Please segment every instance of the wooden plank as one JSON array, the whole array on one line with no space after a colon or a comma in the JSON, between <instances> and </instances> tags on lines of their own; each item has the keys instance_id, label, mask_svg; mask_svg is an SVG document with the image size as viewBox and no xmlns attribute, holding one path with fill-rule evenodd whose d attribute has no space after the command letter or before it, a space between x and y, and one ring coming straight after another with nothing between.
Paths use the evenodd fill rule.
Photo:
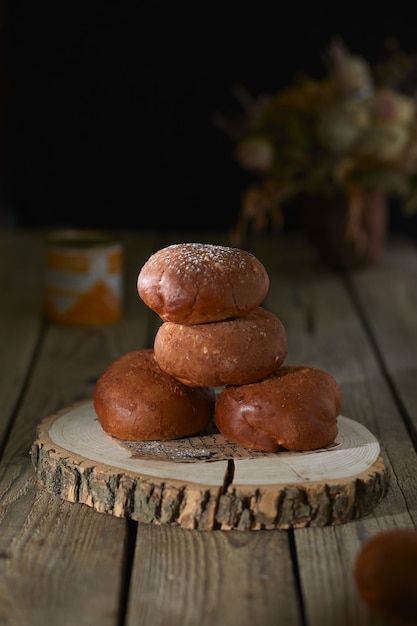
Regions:
<instances>
[{"instance_id":1,"label":"wooden plank","mask_svg":"<svg viewBox=\"0 0 417 626\"><path fill-rule=\"evenodd\" d=\"M207 532L139 523L129 596L127 623L160 624L256 624L260 626L276 622L278 616L285 624L330 625L346 626L369 623L368 613L358 599L351 575L351 565L361 541L380 528L411 524L416 507L415 489L407 478L417 472L415 455L396 400L388 386L363 324L340 277L310 264L309 252L290 241L285 245L277 238L270 242L259 241L259 258L264 259L273 283L267 303L285 322L289 335L290 360L325 367L340 380L344 394L344 413L368 427L383 444L383 456L393 473L388 494L370 515L359 522L336 527L296 529L293 534L298 570L292 571L292 531ZM48 328L36 362L36 366L15 423L0 469L0 521L4 537L0 542L2 558L0 564L0 615L5 623L35 614L39 624L57 621L65 625L65 614L78 624L93 623L98 616L102 625L120 623L119 604L121 577L125 565L128 530L125 521L36 492L28 452L39 419L91 395L94 382L105 366L121 353L149 342L149 314L137 298L132 282L149 250L146 240L132 248L128 282L129 297L123 322L107 328L89 330ZM301 618L295 574L300 578L306 622ZM44 572L48 572L52 590L47 590ZM86 594L94 579L93 594Z\"/></svg>"},{"instance_id":2,"label":"wooden plank","mask_svg":"<svg viewBox=\"0 0 417 626\"><path fill-rule=\"evenodd\" d=\"M361 544L367 538L382 528L416 524L417 489L410 479L417 471L417 459L396 398L387 385L378 357L370 340L367 327L357 314L350 292L345 286L339 275L317 265L309 250L299 243L287 239L271 241L264 240L252 249L269 269L272 286L264 304L281 318L287 330L289 350L286 362L299 363L321 367L334 375L341 385L344 397L342 410L345 415L367 426L383 444L383 453L391 474L390 485L387 495L375 508L373 513L354 524L346 524L332 528L298 529L294 531L296 551L307 624L326 626L349 626L369 623L369 613L358 596L352 573L352 564ZM385 300L396 299L394 285L386 285L385 275L394 269L390 266L381 270L379 288ZM367 273L372 277L363 287L363 294L371 290L377 268ZM383 303L369 302L369 318L375 316L375 306ZM409 319L409 335L416 341L413 322Z\"/></svg>"},{"instance_id":3,"label":"wooden plank","mask_svg":"<svg viewBox=\"0 0 417 626\"><path fill-rule=\"evenodd\" d=\"M404 412L404 417L410 428L415 444L417 440L417 387L415 383L417 376L417 249L410 241L394 239L386 251L380 265L352 276L352 284L357 294L360 308L372 335L383 363L383 367L390 382L395 389Z\"/></svg>"},{"instance_id":4,"label":"wooden plank","mask_svg":"<svg viewBox=\"0 0 417 626\"><path fill-rule=\"evenodd\" d=\"M382 435L395 468L398 483L405 494L413 521L417 526L417 486L413 477L416 475L415 450L417 443L417 391L415 382L417 375L417 299L416 295L417 249L408 241L394 239L387 248L381 263L374 267L352 275L351 280L358 304L381 361L381 369L388 382L402 418L400 427L393 417L386 403L379 402L379 410L378 423L384 422L384 429ZM408 431L408 438L403 439L403 431Z\"/></svg>"},{"instance_id":5,"label":"wooden plank","mask_svg":"<svg viewBox=\"0 0 417 626\"><path fill-rule=\"evenodd\" d=\"M300 261L304 249L297 260L296 243L288 239L280 243L279 250L275 247L268 248L268 242L263 242L258 255L268 267L277 267L270 272L272 286L265 304L281 318L287 331L288 355L286 362L317 366L329 371L340 383L343 393L343 414L362 423L382 442L385 455L395 461L397 476L399 467L404 471L404 479L416 465L416 456L395 395L386 383L385 375L369 335L367 326L356 313L356 307L349 290L337 274L316 266L313 260L304 254L305 263ZM369 318L388 317L383 311L382 302L375 302L375 292L383 293L386 301L395 300L396 278L392 281L386 279L395 269L388 265L383 273L378 267L354 275L355 286L366 274L370 277L363 286L362 295L373 299L369 305ZM417 491L410 484L409 503L411 508L415 506ZM414 333L410 314L408 340L411 345L417 338ZM381 346L388 340L385 333L379 332ZM412 347L407 357L411 360ZM396 326L402 323L398 317Z\"/></svg>"},{"instance_id":6,"label":"wooden plank","mask_svg":"<svg viewBox=\"0 0 417 626\"><path fill-rule=\"evenodd\" d=\"M23 232L17 237L15 231L0 231L0 355L0 452L3 448L8 429L19 400L42 329L42 314L43 239L33 233Z\"/></svg>"},{"instance_id":7,"label":"wooden plank","mask_svg":"<svg viewBox=\"0 0 417 626\"><path fill-rule=\"evenodd\" d=\"M65 502L37 489L29 451L33 442L38 421L49 414L84 398L90 398L96 380L108 363L125 351L136 349L146 343L148 312L142 305L132 282L132 276L148 255L153 240L144 234L129 240L127 250L130 259L124 316L122 320L112 325L94 328L63 327L52 324L47 324L24 398L14 421L9 440L0 465L0 524L2 528L2 554L6 555L0 562L1 623L43 624L50 623L115 625L119 620L122 580L127 557L126 549L128 536L126 521L97 513L90 508ZM27 311L28 324L39 323L40 312L32 308ZM27 267L40 267L35 245L31 250L34 256L26 259ZM16 289L10 305L18 310L23 298ZM4 357L9 356L1 353L0 360L4 369ZM6 263L15 257L5 255Z\"/></svg>"},{"instance_id":8,"label":"wooden plank","mask_svg":"<svg viewBox=\"0 0 417 626\"><path fill-rule=\"evenodd\" d=\"M124 576L126 541L126 524L115 518L99 515L89 508L78 505L71 505L45 492L36 490L33 472L26 465L13 479L13 488L6 492L1 499L1 508L6 512L1 516L0 565L0 624L43 626L47 623L58 623L64 626L90 626L94 624L113 625L117 623L119 611L120 582ZM11 478L11 472L9 468L2 480Z\"/></svg>"},{"instance_id":9,"label":"wooden plank","mask_svg":"<svg viewBox=\"0 0 417 626\"><path fill-rule=\"evenodd\" d=\"M382 514L351 524L322 528L300 529L296 531L297 558L299 562L302 594L305 599L305 608L306 624L310 626L353 626L351 625L364 626L380 623L370 616L369 611L358 594L352 573L357 555L364 540L368 537L392 526L390 518ZM406 517L396 517L395 523L399 526L412 527ZM324 570L328 573L323 579Z\"/></svg>"},{"instance_id":10,"label":"wooden plank","mask_svg":"<svg viewBox=\"0 0 417 626\"><path fill-rule=\"evenodd\" d=\"M288 536L286 531L235 532L219 531L205 533L199 531L168 527L139 524L136 547L136 555L130 591L126 626L136 626L140 615L141 626L164 626L171 624L186 626L211 626L216 623L225 626L260 626L279 623L299 626L303 624L297 597Z\"/></svg>"},{"instance_id":11,"label":"wooden plank","mask_svg":"<svg viewBox=\"0 0 417 626\"><path fill-rule=\"evenodd\" d=\"M410 525L412 522L401 485L410 471L414 475L416 468L415 454L410 448L410 441L395 400L387 387L377 358L369 343L367 332L358 318L349 294L339 276L317 266L309 250L293 241L275 240L254 242L251 249L265 264L271 276L271 289L264 304L279 316L286 326L289 342L288 362L314 365L330 371L341 383L345 398L344 413L368 426L384 444L384 452L391 468L391 457L398 466L393 474L398 480L392 480L388 495L371 515L361 521L359 525L343 525L332 530L320 529L301 529L294 532L303 597L308 624L335 624L335 619L340 626L347 626L353 623L369 623L368 613L358 597L352 576L351 565L362 541L380 528L398 525ZM410 504L415 503L414 490L411 494ZM345 607L346 611L338 611L337 606Z\"/></svg>"}]
</instances>

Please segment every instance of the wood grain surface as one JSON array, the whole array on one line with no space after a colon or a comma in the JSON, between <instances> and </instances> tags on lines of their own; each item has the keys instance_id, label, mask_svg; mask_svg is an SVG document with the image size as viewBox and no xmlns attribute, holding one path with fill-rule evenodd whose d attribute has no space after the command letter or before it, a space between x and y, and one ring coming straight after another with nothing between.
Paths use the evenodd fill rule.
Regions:
<instances>
[{"instance_id":1,"label":"wood grain surface","mask_svg":"<svg viewBox=\"0 0 417 626\"><path fill-rule=\"evenodd\" d=\"M315 365L329 371L340 383L343 393L343 414L368 429L379 443L381 456L390 478L387 492L368 514L348 523L274 530L202 531L171 524L153 524L96 512L93 506L70 502L39 485L30 453L40 421L82 401L90 401L95 381L108 364L125 352L150 346L159 322L138 299L135 284L136 275L149 254L162 246L184 240L224 243L226 235L193 233L125 233L124 238L126 260L124 313L121 322L98 328L64 328L44 321L42 310L43 240L42 232L0 233L0 374L0 624L17 626L55 624L62 626L195 626L274 626L279 622L296 626L367 626L378 623L358 597L351 569L365 539L386 528L417 527L416 385L417 367L416 293L417 253L414 245L401 239L390 242L379 266L344 276L320 267L303 241L296 237L252 239L251 250L266 264L272 283L264 305L280 317L286 328L289 346L288 363Z\"/></svg>"}]
</instances>

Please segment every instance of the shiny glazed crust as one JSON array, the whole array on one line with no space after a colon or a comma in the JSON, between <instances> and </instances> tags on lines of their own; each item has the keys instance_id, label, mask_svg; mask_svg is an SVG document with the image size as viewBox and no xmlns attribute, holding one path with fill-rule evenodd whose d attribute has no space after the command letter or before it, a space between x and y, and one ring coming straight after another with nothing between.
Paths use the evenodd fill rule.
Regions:
<instances>
[{"instance_id":1,"label":"shiny glazed crust","mask_svg":"<svg viewBox=\"0 0 417 626\"><path fill-rule=\"evenodd\" d=\"M117 438L127 440L169 440L196 434L208 424L213 415L215 400L215 392L211 387L197 388L187 387L161 370L156 362L153 350L148 349L127 353L112 363L97 380L93 395L94 407L103 430L108 434Z\"/></svg>"},{"instance_id":2,"label":"shiny glazed crust","mask_svg":"<svg viewBox=\"0 0 417 626\"><path fill-rule=\"evenodd\" d=\"M229 384L240 385L258 380L271 373L283 363L287 353L287 340L283 324L274 314L260 307L245 316L223 321L189 326L165 322L159 328L154 341L155 358L162 369L188 386L221 386Z\"/></svg>"},{"instance_id":3,"label":"shiny glazed crust","mask_svg":"<svg viewBox=\"0 0 417 626\"><path fill-rule=\"evenodd\" d=\"M261 304L269 288L269 277L263 264L252 254L238 248L199 243L172 244L154 253L143 266L138 276L137 289L142 301L165 321L189 325L212 322L238 316L244 316Z\"/></svg>"},{"instance_id":4,"label":"shiny glazed crust","mask_svg":"<svg viewBox=\"0 0 417 626\"><path fill-rule=\"evenodd\" d=\"M321 369L302 366L282 366L267 377L257 382L247 385L226 387L218 396L215 411L215 422L220 432L228 439L242 446L258 451L275 452L282 448L293 451L312 450L322 448L334 442L338 431L337 420L341 410L342 396L338 383L331 375Z\"/></svg>"}]
</instances>

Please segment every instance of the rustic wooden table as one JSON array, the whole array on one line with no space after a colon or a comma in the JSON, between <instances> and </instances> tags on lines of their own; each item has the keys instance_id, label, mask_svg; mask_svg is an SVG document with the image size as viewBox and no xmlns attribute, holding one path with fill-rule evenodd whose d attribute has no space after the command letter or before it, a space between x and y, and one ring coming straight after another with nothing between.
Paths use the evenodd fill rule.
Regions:
<instances>
[{"instance_id":1,"label":"rustic wooden table","mask_svg":"<svg viewBox=\"0 0 417 626\"><path fill-rule=\"evenodd\" d=\"M0 231L0 394L0 625L140 626L269 626L345 626L384 623L372 617L358 596L351 570L360 546L367 538L384 529L417 525L417 384L417 250L409 241L391 240L379 266L345 276L317 265L308 248L295 237L254 240L251 249L265 264L272 282L265 304L286 326L289 349L286 363L301 363L327 369L340 383L344 396L343 415L365 426L377 438L390 477L388 491L371 512L347 523L273 530L190 530L177 525L146 523L96 511L94 506L70 502L39 486L30 452L40 420L92 396L95 381L108 364L125 352L152 345L157 321L136 294L136 276L149 254L168 244L185 240L227 243L211 233L182 234L130 233L123 237L126 258L124 315L120 322L102 327L79 328L61 326L45 321L42 312L45 239L39 231Z\"/></svg>"}]
</instances>

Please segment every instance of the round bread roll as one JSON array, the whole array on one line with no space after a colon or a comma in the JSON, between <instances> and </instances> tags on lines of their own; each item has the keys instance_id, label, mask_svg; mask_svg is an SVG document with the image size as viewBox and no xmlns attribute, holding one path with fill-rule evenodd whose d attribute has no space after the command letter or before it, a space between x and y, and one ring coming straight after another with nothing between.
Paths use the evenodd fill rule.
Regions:
<instances>
[{"instance_id":1,"label":"round bread roll","mask_svg":"<svg viewBox=\"0 0 417 626\"><path fill-rule=\"evenodd\" d=\"M269 279L266 269L260 261L250 253L241 249L202 243L185 243L171 245L154 253L143 266L138 276L137 285L138 292L145 304L160 316L162 320L180 324L192 325L223 320L231 317L244 316L261 304L269 288Z\"/></svg>"},{"instance_id":2,"label":"round bread roll","mask_svg":"<svg viewBox=\"0 0 417 626\"><path fill-rule=\"evenodd\" d=\"M222 390L217 399L215 411L215 422L220 432L228 439L244 447L254 450L268 452L275 452L282 448L293 451L313 450L325 447L334 442L338 432L337 421L341 408L342 400L341 391L337 382L331 375L321 369L302 366L288 366L281 367L265 378L257 382L241 386L230 386Z\"/></svg>"},{"instance_id":3,"label":"round bread roll","mask_svg":"<svg viewBox=\"0 0 417 626\"><path fill-rule=\"evenodd\" d=\"M207 426L213 415L215 400L215 390L209 387L191 388L184 385L161 370L156 362L153 349L135 351L125 354L109 365L97 381L94 389L93 398L94 407L103 430L108 434L119 439L139 441L150 440L170 440L195 434Z\"/></svg>"},{"instance_id":4,"label":"round bread roll","mask_svg":"<svg viewBox=\"0 0 417 626\"><path fill-rule=\"evenodd\" d=\"M398 528L379 532L364 543L359 552L354 567L354 576L359 594L371 610L376 614L385 618L394 624L408 625L417 624L417 533L415 529Z\"/></svg>"},{"instance_id":5,"label":"round bread roll","mask_svg":"<svg viewBox=\"0 0 417 626\"><path fill-rule=\"evenodd\" d=\"M287 340L283 324L274 314L259 306L246 316L211 323L188 326L164 321L157 331L154 342L155 357L161 369L185 384L193 387L206 386L240 385L258 380L271 373L282 364L287 354Z\"/></svg>"}]
</instances>

